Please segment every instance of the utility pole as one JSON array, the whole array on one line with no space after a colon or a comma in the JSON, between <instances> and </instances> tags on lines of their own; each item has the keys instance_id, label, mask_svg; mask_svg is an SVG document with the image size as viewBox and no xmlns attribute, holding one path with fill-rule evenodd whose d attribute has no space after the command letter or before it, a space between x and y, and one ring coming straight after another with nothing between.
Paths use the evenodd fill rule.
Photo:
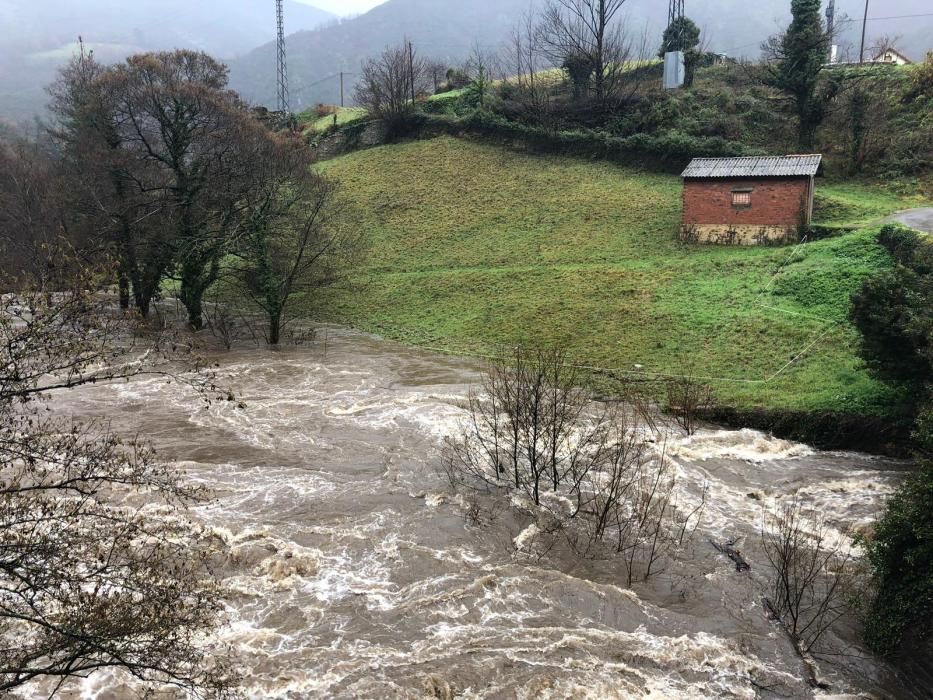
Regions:
<instances>
[{"instance_id":1,"label":"utility pole","mask_svg":"<svg viewBox=\"0 0 933 700\"><path fill-rule=\"evenodd\" d=\"M342 109L344 106L344 74L341 70L340 75L340 105Z\"/></svg>"},{"instance_id":2,"label":"utility pole","mask_svg":"<svg viewBox=\"0 0 933 700\"><path fill-rule=\"evenodd\" d=\"M861 37L861 42L859 63L862 64L864 61L864 55L866 32L868 9L869 11L869 0L866 0L865 4L865 8L863 20L863 25Z\"/></svg>"},{"instance_id":3,"label":"utility pole","mask_svg":"<svg viewBox=\"0 0 933 700\"><path fill-rule=\"evenodd\" d=\"M409 56L409 77L411 93L411 99L413 105L416 100L416 95L414 77L414 58L413 45L411 41L408 42Z\"/></svg>"},{"instance_id":4,"label":"utility pole","mask_svg":"<svg viewBox=\"0 0 933 700\"><path fill-rule=\"evenodd\" d=\"M283 0L276 0L277 24L277 108L279 112L290 112L286 56Z\"/></svg>"}]
</instances>

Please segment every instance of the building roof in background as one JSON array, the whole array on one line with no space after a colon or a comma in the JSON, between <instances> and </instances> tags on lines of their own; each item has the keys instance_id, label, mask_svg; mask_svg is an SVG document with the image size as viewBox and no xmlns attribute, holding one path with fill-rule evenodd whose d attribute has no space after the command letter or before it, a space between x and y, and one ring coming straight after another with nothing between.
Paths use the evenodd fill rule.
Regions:
<instances>
[{"instance_id":1,"label":"building roof in background","mask_svg":"<svg viewBox=\"0 0 933 700\"><path fill-rule=\"evenodd\" d=\"M821 163L822 156L818 154L807 155L719 158L698 158L693 160L682 174L682 178L693 179L720 178L813 176L817 174Z\"/></svg>"},{"instance_id":2,"label":"building roof in background","mask_svg":"<svg viewBox=\"0 0 933 700\"><path fill-rule=\"evenodd\" d=\"M905 55L904 53L893 47L890 47L878 53L871 61L875 63L882 63L886 62L885 59L888 54L892 54L898 57L908 65L913 63L910 58Z\"/></svg>"}]
</instances>

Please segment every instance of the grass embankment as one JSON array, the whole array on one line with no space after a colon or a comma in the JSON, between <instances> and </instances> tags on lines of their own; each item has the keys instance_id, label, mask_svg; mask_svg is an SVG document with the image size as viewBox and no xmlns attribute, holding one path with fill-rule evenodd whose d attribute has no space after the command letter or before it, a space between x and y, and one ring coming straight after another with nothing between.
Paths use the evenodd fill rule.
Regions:
<instances>
[{"instance_id":1,"label":"grass embankment","mask_svg":"<svg viewBox=\"0 0 933 700\"><path fill-rule=\"evenodd\" d=\"M720 401L733 406L880 413L888 403L887 391L864 372L856 355L856 334L845 322L849 296L866 277L891 263L870 229L793 248L743 248L684 246L677 238L681 206L680 178L572 159L523 155L450 137L366 150L321 165L340 184L372 239L372 251L352 290L331 290L321 300L319 319L345 323L406 342L464 352L487 352L521 341L563 344L581 364L627 370L638 364L649 372L681 374L686 371L711 379ZM878 189L819 182L821 225L862 226L913 203Z\"/></svg>"},{"instance_id":2,"label":"grass embankment","mask_svg":"<svg viewBox=\"0 0 933 700\"><path fill-rule=\"evenodd\" d=\"M343 126L364 118L368 115L365 109L354 107L343 107L333 106L328 108L332 112L321 115L316 108L309 109L297 115L298 121L302 126L305 133L321 133L335 126L335 114L336 116L336 126Z\"/></svg>"}]
</instances>

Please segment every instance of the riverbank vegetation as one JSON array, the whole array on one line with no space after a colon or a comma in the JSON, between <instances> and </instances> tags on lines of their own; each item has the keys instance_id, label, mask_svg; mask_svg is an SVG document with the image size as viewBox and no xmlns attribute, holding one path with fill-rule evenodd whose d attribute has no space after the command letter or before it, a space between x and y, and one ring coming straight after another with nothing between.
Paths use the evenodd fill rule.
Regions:
<instances>
[{"instance_id":1,"label":"riverbank vegetation","mask_svg":"<svg viewBox=\"0 0 933 700\"><path fill-rule=\"evenodd\" d=\"M508 359L494 363L485 374L481 388L470 395L467 415L459 433L448 437L442 468L452 488L470 493L479 489L507 496L512 506L529 517L530 523L514 542L518 549L529 551L541 543L546 551L555 538L564 538L581 557L609 555L619 560L626 586L648 580L664 571L675 551L685 546L700 525L705 499L684 503L675 466L667 457L663 440L657 446L644 440L645 432L655 427L652 413L631 392L622 403L593 404L590 395L579 387L579 373L561 349L517 347Z\"/></svg>"},{"instance_id":2,"label":"riverbank vegetation","mask_svg":"<svg viewBox=\"0 0 933 700\"><path fill-rule=\"evenodd\" d=\"M880 232L879 241L894 257L894 266L866 281L853 299L851 318L861 334L860 352L872 374L910 397L911 414L916 418L914 440L920 469L908 478L888 504L872 535L862 538L875 578L876 585L866 620L866 638L874 650L886 655L896 655L918 642L925 642L933 629L933 421L933 396L930 382L933 375L933 247L928 239L903 228L888 226Z\"/></svg>"},{"instance_id":3,"label":"riverbank vegetation","mask_svg":"<svg viewBox=\"0 0 933 700\"><path fill-rule=\"evenodd\" d=\"M61 231L86 257L101 252L113 256L121 307L147 319L169 283L186 311L190 327L196 331L205 327L205 294L221 282L266 315L267 341L278 344L289 303L294 293L331 283L356 249L358 237L335 224L334 188L312 167L313 155L299 135L279 125L264 112L252 110L227 88L227 68L203 53L180 51L132 56L123 64L105 67L82 49L51 89L54 124L45 148L41 145L13 144L2 155L15 169L42 168L53 194L62 205ZM29 194L21 184L11 198L12 217L29 217ZM24 232L10 228L11 248Z\"/></svg>"},{"instance_id":4,"label":"riverbank vegetation","mask_svg":"<svg viewBox=\"0 0 933 700\"><path fill-rule=\"evenodd\" d=\"M197 401L220 399L211 372L205 371L187 336L155 330L116 310L112 298L95 293L96 281L108 275L109 259L92 268L58 237L54 225L45 231L36 217L29 233L37 235L30 250L20 245L20 260L29 252L33 264L0 271L4 293L0 307L0 675L0 693L54 696L68 683L102 670L133 679L154 693L170 686L206 697L230 697L238 678L228 654L211 657L205 640L222 622L223 590L210 565L207 530L191 521L189 507L207 500L204 490L188 483L176 466L159 459L143 438L125 438L108 418L82 422L49 409L49 401L61 393L148 376L187 383ZM0 172L0 203L8 203L10 172ZM37 213L52 202L37 201ZM0 206L0 222L7 210Z\"/></svg>"}]
</instances>

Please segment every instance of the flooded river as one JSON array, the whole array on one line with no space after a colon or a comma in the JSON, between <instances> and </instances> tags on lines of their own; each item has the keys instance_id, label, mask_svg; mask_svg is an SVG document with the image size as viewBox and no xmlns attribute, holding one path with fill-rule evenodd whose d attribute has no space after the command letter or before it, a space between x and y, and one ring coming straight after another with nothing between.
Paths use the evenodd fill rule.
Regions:
<instances>
[{"instance_id":1,"label":"flooded river","mask_svg":"<svg viewBox=\"0 0 933 700\"><path fill-rule=\"evenodd\" d=\"M911 691L893 672L861 657L857 647L819 668L833 689L811 691L790 645L760 609L768 578L756 540L763 505L798 491L807 507L824 513L835 529L868 524L907 465L856 454L824 453L749 431L705 430L693 438L675 437L669 445L685 490L695 498L707 488L710 502L693 543L652 584L627 590L612 559L580 561L559 552L519 551L514 540L528 523L507 511L478 525L465 518L462 501L449 497L437 469L444 437L456 431L470 383L477 382L479 366L461 359L430 355L349 331L331 331L325 358L321 344L276 351L249 349L216 356L221 375L246 406L224 401L205 408L182 386L147 379L63 396L55 408L80 418L120 414L122 427L148 435L164 457L180 462L191 478L210 487L217 498L195 511L212 529L219 551L227 552L222 569L229 590L229 623L221 633L242 659L247 695L258 698L587 698L802 697L867 693L873 697L922 697L924 690ZM753 571L740 574L707 540L740 537ZM97 676L84 683L83 697L123 697L114 677Z\"/></svg>"}]
</instances>

